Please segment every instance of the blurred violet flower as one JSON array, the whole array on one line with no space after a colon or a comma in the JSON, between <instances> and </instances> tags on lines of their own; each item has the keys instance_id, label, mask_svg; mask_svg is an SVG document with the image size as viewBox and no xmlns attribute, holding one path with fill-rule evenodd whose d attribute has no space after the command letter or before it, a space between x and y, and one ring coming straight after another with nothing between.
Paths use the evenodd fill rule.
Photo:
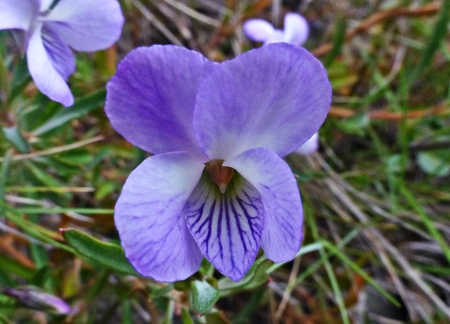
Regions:
<instances>
[{"instance_id":1,"label":"blurred violet flower","mask_svg":"<svg viewBox=\"0 0 450 324\"><path fill-rule=\"evenodd\" d=\"M67 304L61 299L49 294L42 292L38 288L30 286L23 286L16 288L5 288L2 292L6 295L12 297L18 301L22 306L30 308L41 311L47 311L55 314L62 315L66 315L70 313L71 307Z\"/></svg>"},{"instance_id":2,"label":"blurred violet flower","mask_svg":"<svg viewBox=\"0 0 450 324\"><path fill-rule=\"evenodd\" d=\"M279 42L286 42L300 47L307 40L309 33L309 27L305 18L296 13L286 13L284 21L284 30L279 30L274 28L273 25L266 21L261 19L251 19L246 21L243 25L243 30L248 37L254 41L263 42L267 44ZM296 149L294 152L300 155L308 155L317 151L319 144L319 140L318 133L315 133L304 145Z\"/></svg>"},{"instance_id":3,"label":"blurred violet flower","mask_svg":"<svg viewBox=\"0 0 450 324\"><path fill-rule=\"evenodd\" d=\"M51 99L59 102L66 106L71 106L75 100L66 82L75 69L75 59L70 47L78 51L95 51L108 48L116 42L120 36L124 20L118 0L61 0L51 9L53 0L0 0L0 29L11 29L23 52L27 53L28 68L37 88Z\"/></svg>"},{"instance_id":4,"label":"blurred violet flower","mask_svg":"<svg viewBox=\"0 0 450 324\"><path fill-rule=\"evenodd\" d=\"M296 13L286 13L284 20L284 30L279 30L274 28L273 25L266 21L261 19L251 19L246 21L243 25L244 32L248 37L254 41L263 42L266 44L280 42L284 42L298 46L300 46L307 40L309 33L309 27L305 18Z\"/></svg>"},{"instance_id":5,"label":"blurred violet flower","mask_svg":"<svg viewBox=\"0 0 450 324\"><path fill-rule=\"evenodd\" d=\"M220 64L209 61L199 53L175 46L155 46L134 50L119 64L117 72L107 85L106 112L114 128L131 143L155 155L142 162L129 176L115 207L115 220L126 255L138 272L160 281L174 281L184 279L196 272L204 256L222 273L237 281L243 277L254 261L261 246L268 258L276 262L284 262L294 258L301 245L303 216L298 187L289 166L281 159L314 134L323 122L328 112L331 98L331 88L325 71L319 61L302 48L279 42L250 51L234 59Z\"/></svg>"}]
</instances>

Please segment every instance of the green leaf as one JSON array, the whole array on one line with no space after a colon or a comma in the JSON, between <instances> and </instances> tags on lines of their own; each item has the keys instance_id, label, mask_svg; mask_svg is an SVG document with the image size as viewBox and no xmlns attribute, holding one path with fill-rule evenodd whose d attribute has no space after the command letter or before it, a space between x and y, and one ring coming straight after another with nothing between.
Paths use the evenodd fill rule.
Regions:
<instances>
[{"instance_id":1,"label":"green leaf","mask_svg":"<svg viewBox=\"0 0 450 324\"><path fill-rule=\"evenodd\" d=\"M208 283L204 281L195 280L191 284L191 290L189 296L191 306L194 311L198 314L204 314L210 311L219 298L219 291L213 287Z\"/></svg>"},{"instance_id":2,"label":"green leaf","mask_svg":"<svg viewBox=\"0 0 450 324\"><path fill-rule=\"evenodd\" d=\"M85 115L92 110L103 104L105 100L106 95L106 91L103 89L94 94L77 101L74 105L69 108L64 108L61 112L33 131L33 135L41 135L64 124L73 119L81 117Z\"/></svg>"},{"instance_id":3,"label":"green leaf","mask_svg":"<svg viewBox=\"0 0 450 324\"><path fill-rule=\"evenodd\" d=\"M439 152L420 152L417 157L417 161L421 169L428 174L433 175L438 177L442 177L446 176L450 174L450 163L447 157L443 154L439 155Z\"/></svg>"},{"instance_id":4,"label":"green leaf","mask_svg":"<svg viewBox=\"0 0 450 324\"><path fill-rule=\"evenodd\" d=\"M345 42L345 38L346 32L347 22L345 17L341 17L337 22L336 24L335 31L333 35L333 43L332 47L330 51L324 59L323 63L325 67L329 67L331 63L332 63L334 59L340 52L342 47Z\"/></svg>"},{"instance_id":5,"label":"green leaf","mask_svg":"<svg viewBox=\"0 0 450 324\"><path fill-rule=\"evenodd\" d=\"M73 229L65 229L61 230L65 240L72 248L82 256L105 265L115 270L125 273L140 276L131 265L125 256L122 248L115 244L103 242L80 231Z\"/></svg>"},{"instance_id":6,"label":"green leaf","mask_svg":"<svg viewBox=\"0 0 450 324\"><path fill-rule=\"evenodd\" d=\"M15 125L11 127L3 127L3 132L7 140L22 153L28 153L30 152L30 148L29 144L19 131L17 125Z\"/></svg>"},{"instance_id":7,"label":"green leaf","mask_svg":"<svg viewBox=\"0 0 450 324\"><path fill-rule=\"evenodd\" d=\"M266 257L260 257L252 266L245 276L239 282L235 282L228 278L224 277L218 281L218 285L220 292L221 296L226 296L231 294L237 292L244 290L249 290L254 289L268 282L269 276L267 271L272 264Z\"/></svg>"},{"instance_id":8,"label":"green leaf","mask_svg":"<svg viewBox=\"0 0 450 324\"><path fill-rule=\"evenodd\" d=\"M419 76L423 70L431 61L435 53L438 49L441 41L445 40L447 33L447 26L450 16L450 0L444 0L442 4L438 18L436 24L430 29L433 31L429 38L427 43L421 54L420 61L416 64L414 69L408 74L406 80L408 80L411 84L416 81Z\"/></svg>"}]
</instances>

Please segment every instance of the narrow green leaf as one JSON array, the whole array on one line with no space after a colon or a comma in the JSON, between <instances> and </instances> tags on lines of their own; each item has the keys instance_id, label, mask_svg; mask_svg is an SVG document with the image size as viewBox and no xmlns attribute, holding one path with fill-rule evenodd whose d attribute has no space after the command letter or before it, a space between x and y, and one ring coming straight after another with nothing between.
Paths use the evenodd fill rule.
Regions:
<instances>
[{"instance_id":1,"label":"narrow green leaf","mask_svg":"<svg viewBox=\"0 0 450 324\"><path fill-rule=\"evenodd\" d=\"M73 208L51 207L47 208L37 207L22 207L20 208L16 208L16 212L17 211L24 214L58 214L72 212L83 214L113 214L115 210L111 209L91 208Z\"/></svg>"},{"instance_id":2,"label":"narrow green leaf","mask_svg":"<svg viewBox=\"0 0 450 324\"><path fill-rule=\"evenodd\" d=\"M423 209L421 205L417 202L413 195L406 187L403 183L400 183L399 186L400 193L404 196L406 200L409 204L420 217L425 227L439 245L442 251L448 262L450 262L450 246L447 241L436 227L433 221L426 213Z\"/></svg>"},{"instance_id":3,"label":"narrow green leaf","mask_svg":"<svg viewBox=\"0 0 450 324\"><path fill-rule=\"evenodd\" d=\"M114 244L103 242L80 231L73 229L63 229L62 233L67 243L77 252L82 256L96 261L118 271L129 274L140 276L131 265L125 256L123 249L119 246Z\"/></svg>"},{"instance_id":4,"label":"narrow green leaf","mask_svg":"<svg viewBox=\"0 0 450 324\"><path fill-rule=\"evenodd\" d=\"M9 86L10 82L8 74L8 71L5 65L4 58L0 56L0 109L4 109L9 97Z\"/></svg>"},{"instance_id":5,"label":"narrow green leaf","mask_svg":"<svg viewBox=\"0 0 450 324\"><path fill-rule=\"evenodd\" d=\"M61 112L33 131L33 135L41 135L62 125L73 119L81 117L85 115L92 110L103 104L105 100L106 94L106 90L102 89L94 94L77 101L74 105L69 108L62 110Z\"/></svg>"},{"instance_id":6,"label":"narrow green leaf","mask_svg":"<svg viewBox=\"0 0 450 324\"><path fill-rule=\"evenodd\" d=\"M28 153L30 152L30 148L29 144L19 131L17 125L15 125L11 127L3 127L3 132L7 140L22 153Z\"/></svg>"},{"instance_id":7,"label":"narrow green leaf","mask_svg":"<svg viewBox=\"0 0 450 324\"><path fill-rule=\"evenodd\" d=\"M191 317L189 313L188 309L184 308L182 308L182 313L181 315L183 324L194 324L194 322Z\"/></svg>"},{"instance_id":8,"label":"narrow green leaf","mask_svg":"<svg viewBox=\"0 0 450 324\"><path fill-rule=\"evenodd\" d=\"M333 37L333 44L331 49L327 55L324 59L323 63L325 67L327 67L332 63L335 58L340 52L342 47L345 42L345 38L346 32L347 22L345 17L341 17L337 22L336 24L335 31Z\"/></svg>"},{"instance_id":9,"label":"narrow green leaf","mask_svg":"<svg viewBox=\"0 0 450 324\"><path fill-rule=\"evenodd\" d=\"M429 38L425 48L424 49L421 54L420 61L406 78L409 81L410 85L417 79L424 68L429 64L438 48L442 40L444 40L447 34L447 25L449 20L450 14L450 0L444 0L441 7L439 16L435 25L430 29L433 31Z\"/></svg>"},{"instance_id":10,"label":"narrow green leaf","mask_svg":"<svg viewBox=\"0 0 450 324\"><path fill-rule=\"evenodd\" d=\"M219 291L213 287L208 283L204 281L194 280L196 281L191 282L191 290L189 295L190 303L192 308L196 313L201 315L206 313L210 311L219 298Z\"/></svg>"},{"instance_id":11,"label":"narrow green leaf","mask_svg":"<svg viewBox=\"0 0 450 324\"><path fill-rule=\"evenodd\" d=\"M10 149L6 154L4 159L2 165L0 173L0 200L2 203L5 199L5 194L6 190L5 189L9 173L9 169L12 155L12 149ZM0 203L0 216L1 214L2 216L4 207Z\"/></svg>"}]
</instances>

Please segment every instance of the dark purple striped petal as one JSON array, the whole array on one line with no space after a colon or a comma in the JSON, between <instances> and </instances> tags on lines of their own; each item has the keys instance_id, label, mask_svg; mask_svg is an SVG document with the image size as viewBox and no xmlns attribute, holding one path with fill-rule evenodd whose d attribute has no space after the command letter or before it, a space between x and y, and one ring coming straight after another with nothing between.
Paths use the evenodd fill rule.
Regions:
<instances>
[{"instance_id":1,"label":"dark purple striped petal","mask_svg":"<svg viewBox=\"0 0 450 324\"><path fill-rule=\"evenodd\" d=\"M74 56L72 51L69 47L61 38L58 34L47 28L44 23L42 30L42 37L44 46L47 52L49 58L57 72L67 81L69 76L75 71L75 61Z\"/></svg>"},{"instance_id":2,"label":"dark purple striped petal","mask_svg":"<svg viewBox=\"0 0 450 324\"><path fill-rule=\"evenodd\" d=\"M147 159L131 173L124 186L115 208L115 221L126 256L139 273L159 281L171 282L185 279L198 270L203 257L188 229L182 211L186 202L201 176L204 164L184 151L153 156Z\"/></svg>"},{"instance_id":3,"label":"dark purple striped petal","mask_svg":"<svg viewBox=\"0 0 450 324\"><path fill-rule=\"evenodd\" d=\"M224 166L232 167L238 172L259 191L265 210L265 224L261 242L261 246L264 250L268 258L276 262L285 262L293 259L300 248L303 236L302 230L303 220L303 212L298 187L291 170L288 165L271 150L263 148L256 148L245 152L223 163Z\"/></svg>"},{"instance_id":4,"label":"dark purple striped petal","mask_svg":"<svg viewBox=\"0 0 450 324\"><path fill-rule=\"evenodd\" d=\"M189 199L184 209L184 214L191 233L206 258L222 273L237 281L243 277L254 261L259 248L264 224L264 211L259 193L250 183L235 173L224 194L220 192L218 187L211 179L209 174L205 172Z\"/></svg>"}]
</instances>

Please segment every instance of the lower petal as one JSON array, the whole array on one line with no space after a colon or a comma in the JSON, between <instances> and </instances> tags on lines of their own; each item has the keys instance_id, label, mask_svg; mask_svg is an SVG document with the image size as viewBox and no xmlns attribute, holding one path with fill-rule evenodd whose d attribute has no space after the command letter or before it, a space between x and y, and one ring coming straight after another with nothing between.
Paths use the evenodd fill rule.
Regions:
<instances>
[{"instance_id":1,"label":"lower petal","mask_svg":"<svg viewBox=\"0 0 450 324\"><path fill-rule=\"evenodd\" d=\"M259 192L250 184L236 173L230 181L224 194L221 193L217 185L211 180L210 175L205 172L186 204L184 214L189 228L200 249L205 256L220 272L236 281L240 280L252 265L255 259L260 246L261 237L264 225L264 211Z\"/></svg>"},{"instance_id":2,"label":"lower petal","mask_svg":"<svg viewBox=\"0 0 450 324\"><path fill-rule=\"evenodd\" d=\"M66 106L71 106L74 100L70 90L63 77L61 76L53 65L50 57L44 45L41 35L42 25L36 28L29 41L27 52L27 60L30 73L38 89L52 100L59 102Z\"/></svg>"},{"instance_id":3,"label":"lower petal","mask_svg":"<svg viewBox=\"0 0 450 324\"><path fill-rule=\"evenodd\" d=\"M139 273L159 281L171 282L185 279L197 271L203 257L188 229L182 211L187 200L201 176L204 164L185 152L174 152L150 157L137 167L130 175L125 184L115 207L115 221L126 256Z\"/></svg>"},{"instance_id":4,"label":"lower petal","mask_svg":"<svg viewBox=\"0 0 450 324\"><path fill-rule=\"evenodd\" d=\"M268 258L276 262L285 262L293 259L299 250L303 236L302 230L303 220L303 212L298 187L291 170L288 165L271 150L263 148L256 148L244 152L239 155L224 162L223 165L234 168L238 172L260 192L265 211L265 216L264 231L262 237L261 246L264 250Z\"/></svg>"}]
</instances>

